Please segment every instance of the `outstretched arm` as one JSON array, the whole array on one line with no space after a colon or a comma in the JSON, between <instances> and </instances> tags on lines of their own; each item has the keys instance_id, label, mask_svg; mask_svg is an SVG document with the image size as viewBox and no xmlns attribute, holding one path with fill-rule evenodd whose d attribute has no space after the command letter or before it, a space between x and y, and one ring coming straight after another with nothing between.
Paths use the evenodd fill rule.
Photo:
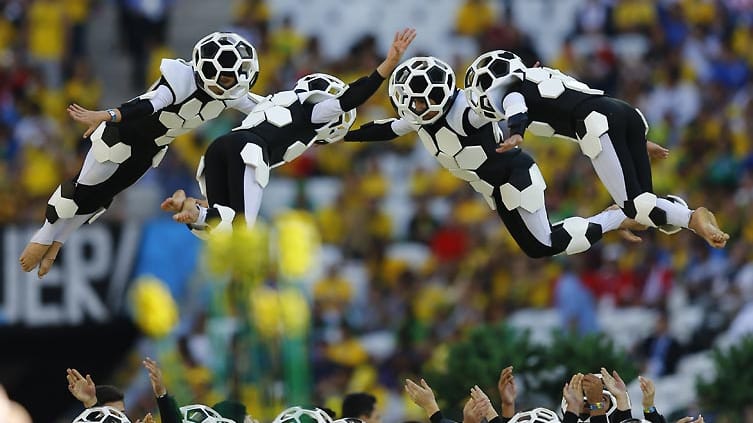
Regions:
<instances>
[{"instance_id":1,"label":"outstretched arm","mask_svg":"<svg viewBox=\"0 0 753 423\"><path fill-rule=\"evenodd\" d=\"M378 120L364 124L359 128L348 132L343 140L350 142L388 141L416 130L410 123L403 119L390 119Z\"/></svg>"},{"instance_id":2,"label":"outstretched arm","mask_svg":"<svg viewBox=\"0 0 753 423\"><path fill-rule=\"evenodd\" d=\"M178 406L174 399L168 394L162 378L162 372L157 362L148 357L143 362L144 367L146 368L149 374L149 378L158 404L161 418L163 423L180 423L182 420Z\"/></svg>"},{"instance_id":3,"label":"outstretched arm","mask_svg":"<svg viewBox=\"0 0 753 423\"><path fill-rule=\"evenodd\" d=\"M403 31L396 33L393 42L385 59L370 76L362 78L350 84L347 90L338 98L342 111L348 111L362 104L375 93L381 84L392 72L400 62L404 53L413 40L415 39L416 33L415 29L406 28Z\"/></svg>"}]
</instances>

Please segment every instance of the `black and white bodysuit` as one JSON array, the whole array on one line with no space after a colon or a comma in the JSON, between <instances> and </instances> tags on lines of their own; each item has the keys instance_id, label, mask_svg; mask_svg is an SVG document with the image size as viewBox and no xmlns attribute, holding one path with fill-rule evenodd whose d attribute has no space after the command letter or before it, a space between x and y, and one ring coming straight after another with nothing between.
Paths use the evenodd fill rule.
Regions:
<instances>
[{"instance_id":1,"label":"black and white bodysuit","mask_svg":"<svg viewBox=\"0 0 753 423\"><path fill-rule=\"evenodd\" d=\"M144 94L125 103L119 107L122 118L120 122L103 122L89 137L91 145L80 171L74 178L61 184L53 194L48 203L45 224L32 238L32 242L49 245L54 241L64 242L73 231L84 223L92 221L105 211L116 195L136 182L151 168L158 166L168 149L169 144L177 137L216 117L225 109L233 108L248 114L259 100L252 93L233 100L219 100L212 97L197 86L194 70L190 63L179 59L163 59L160 66L161 78Z\"/></svg>"},{"instance_id":2,"label":"black and white bodysuit","mask_svg":"<svg viewBox=\"0 0 753 423\"><path fill-rule=\"evenodd\" d=\"M309 91L295 90L278 92L257 105L244 120L241 126L215 140L208 148L200 163L197 176L200 187L210 206L208 210L201 208L198 223L190 226L194 229L216 229L205 225L215 219L220 218L217 227L229 228L238 213L242 213L247 226L253 226L260 208L263 190L268 183L270 169L292 161L299 156L317 140L317 129L361 104L377 91L384 79L375 71L370 76L361 78L353 83L339 96L313 101ZM193 232L201 236L199 231Z\"/></svg>"},{"instance_id":3,"label":"black and white bodysuit","mask_svg":"<svg viewBox=\"0 0 753 423\"><path fill-rule=\"evenodd\" d=\"M425 125L415 125L404 119L392 119L365 124L360 129L349 132L345 141L385 141L416 131L427 151L455 176L470 183L473 188L483 196L490 208L496 211L522 250L531 257L545 257L562 253L573 254L585 251L601 238L603 233L617 229L626 216L619 210L608 210L586 219L579 217L571 217L553 225L549 221L546 209L544 191L547 186L537 165L531 156L518 148L502 154L495 151L502 137L501 131L497 124L478 114L469 106L464 92L456 90L452 104L446 113L433 123Z\"/></svg>"},{"instance_id":4,"label":"black and white bodysuit","mask_svg":"<svg viewBox=\"0 0 753 423\"><path fill-rule=\"evenodd\" d=\"M606 96L601 91L590 88L585 84L557 70L544 67L512 70L511 74L516 76L517 80L507 86L489 90L490 101L497 105L501 105L509 126L513 133L523 134L526 130L538 136L561 138L578 143L583 153L590 159L597 174L617 205L621 207L627 216L642 224L653 227L668 225L687 228L692 211L684 204L672 198L657 197L653 192L650 161L646 150L648 126L641 112L624 101Z\"/></svg>"}]
</instances>

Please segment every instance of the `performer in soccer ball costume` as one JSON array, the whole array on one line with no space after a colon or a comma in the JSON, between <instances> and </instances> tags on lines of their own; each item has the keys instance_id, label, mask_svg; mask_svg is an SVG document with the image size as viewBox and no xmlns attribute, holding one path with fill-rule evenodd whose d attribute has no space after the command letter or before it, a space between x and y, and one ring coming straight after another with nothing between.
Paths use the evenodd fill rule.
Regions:
<instances>
[{"instance_id":1,"label":"performer in soccer ball costume","mask_svg":"<svg viewBox=\"0 0 753 423\"><path fill-rule=\"evenodd\" d=\"M404 52L415 37L415 29L406 29L396 34L386 58L370 76L361 78L348 86L335 77L324 74L311 74L300 79L293 90L276 93L255 107L238 128L214 141L208 148L200 163L197 176L202 192L208 200L204 205L191 198L186 199L183 191L179 190L162 204L163 210L173 212L175 221L189 224L198 236L206 235L205 231L220 228L231 228L237 213L242 213L247 227L253 226L260 208L263 190L268 182L270 169L295 159L314 143L325 144L341 140L355 120L355 109L369 98L398 64Z\"/></svg>"},{"instance_id":2,"label":"performer in soccer ball costume","mask_svg":"<svg viewBox=\"0 0 753 423\"><path fill-rule=\"evenodd\" d=\"M146 93L123 104L117 108L100 111L90 111L74 104L68 107L69 115L75 120L89 126L84 135L91 143L91 147L77 176L59 186L48 202L45 224L32 238L20 257L21 268L28 272L39 266L38 276L42 277L49 271L63 243L73 231L86 222L91 222L106 210L116 195L139 180L150 168L158 166L173 139L216 117L225 109L234 108L248 114L260 99L248 91L256 81L259 72L258 56L253 46L242 37L234 33L216 32L203 37L194 47L191 62L180 59L163 59L160 67L161 77Z\"/></svg>"},{"instance_id":3,"label":"performer in soccer ball costume","mask_svg":"<svg viewBox=\"0 0 753 423\"><path fill-rule=\"evenodd\" d=\"M526 129L536 135L568 139L579 144L582 151L591 161L597 174L614 200L629 217L646 226L657 227L667 233L674 233L685 227L691 229L716 248L723 248L730 236L720 229L713 214L703 206L691 211L683 199L675 196L659 197L653 193L651 171L647 148L648 125L640 111L623 101L608 96L557 70L544 67L527 68L515 54L497 49L479 56L467 70L465 84L468 101L477 112L493 120L506 120L512 135L501 144L497 151L504 152L521 144Z\"/></svg>"},{"instance_id":4,"label":"performer in soccer ball costume","mask_svg":"<svg viewBox=\"0 0 753 423\"><path fill-rule=\"evenodd\" d=\"M574 254L587 250L608 231L626 228L640 228L619 209L609 209L589 218L571 217L554 225L550 223L545 206L545 182L537 165L531 156L519 149L504 153L495 151L503 136L497 124L478 114L470 107L463 91L456 88L454 72L446 63L434 57L414 57L401 64L393 73L389 82L389 96L400 118L377 121L363 125L360 129L351 131L345 137L346 141L386 141L416 130L426 149L455 176L470 183L473 188L482 195L492 209L496 211L520 247L528 256L536 258L551 256L561 253Z\"/></svg>"}]
</instances>

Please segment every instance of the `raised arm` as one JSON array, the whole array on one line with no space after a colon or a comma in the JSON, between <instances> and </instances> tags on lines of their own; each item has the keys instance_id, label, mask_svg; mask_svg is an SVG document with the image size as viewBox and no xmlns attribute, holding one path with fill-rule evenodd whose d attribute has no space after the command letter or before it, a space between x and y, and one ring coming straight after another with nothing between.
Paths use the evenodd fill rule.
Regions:
<instances>
[{"instance_id":1,"label":"raised arm","mask_svg":"<svg viewBox=\"0 0 753 423\"><path fill-rule=\"evenodd\" d=\"M357 129L349 131L343 139L347 142L388 141L416 130L416 128L407 121L403 119L392 118L388 119L378 120L364 124Z\"/></svg>"},{"instance_id":2,"label":"raised arm","mask_svg":"<svg viewBox=\"0 0 753 423\"><path fill-rule=\"evenodd\" d=\"M143 362L144 367L147 369L153 390L159 409L162 423L181 423L182 419L178 406L174 399L168 394L162 378L162 373L157 362L148 357Z\"/></svg>"}]
</instances>

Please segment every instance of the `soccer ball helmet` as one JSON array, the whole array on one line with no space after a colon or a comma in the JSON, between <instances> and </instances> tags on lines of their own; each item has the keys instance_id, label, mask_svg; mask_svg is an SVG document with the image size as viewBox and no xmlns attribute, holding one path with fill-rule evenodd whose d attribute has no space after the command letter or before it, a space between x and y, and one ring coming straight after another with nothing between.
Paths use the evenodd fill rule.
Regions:
<instances>
[{"instance_id":1,"label":"soccer ball helmet","mask_svg":"<svg viewBox=\"0 0 753 423\"><path fill-rule=\"evenodd\" d=\"M528 411L516 413L510 420L508 423L559 423L560 419L554 411L544 408L539 407Z\"/></svg>"},{"instance_id":2,"label":"soccer ball helmet","mask_svg":"<svg viewBox=\"0 0 753 423\"><path fill-rule=\"evenodd\" d=\"M399 116L414 124L419 125L431 124L438 120L450 107L455 94L456 82L454 72L448 64L437 58L429 56L411 58L398 66L389 78L389 97Z\"/></svg>"},{"instance_id":3,"label":"soccer ball helmet","mask_svg":"<svg viewBox=\"0 0 753 423\"><path fill-rule=\"evenodd\" d=\"M212 97L221 100L236 99L246 94L257 80L259 69L258 56L254 46L239 34L228 32L214 32L204 37L195 44L192 55L192 64L194 68L199 86ZM224 76L233 76L235 81L230 84L220 79Z\"/></svg>"},{"instance_id":4,"label":"soccer ball helmet","mask_svg":"<svg viewBox=\"0 0 753 423\"><path fill-rule=\"evenodd\" d=\"M224 418L216 411L210 407L202 404L194 404L181 407L180 408L183 423L234 423L233 420Z\"/></svg>"},{"instance_id":5,"label":"soccer ball helmet","mask_svg":"<svg viewBox=\"0 0 753 423\"><path fill-rule=\"evenodd\" d=\"M72 423L130 423L130 421L124 413L112 407L106 406L101 407L94 407L85 410L74 419Z\"/></svg>"},{"instance_id":6,"label":"soccer ball helmet","mask_svg":"<svg viewBox=\"0 0 753 423\"><path fill-rule=\"evenodd\" d=\"M507 86L514 82L522 80L524 71L526 67L518 56L508 51L502 50L494 50L481 55L468 67L465 77L465 93L471 107L479 114L491 120L504 120L505 116L501 109L501 104L495 104L489 97L489 90Z\"/></svg>"},{"instance_id":7,"label":"soccer ball helmet","mask_svg":"<svg viewBox=\"0 0 753 423\"><path fill-rule=\"evenodd\" d=\"M337 77L323 73L314 73L303 77L298 80L295 86L294 90L304 102L317 103L327 99L340 97L346 90L349 86ZM327 144L341 141L355 121L356 115L356 110L352 109L344 112L317 129L315 139L316 144Z\"/></svg>"},{"instance_id":8,"label":"soccer ball helmet","mask_svg":"<svg viewBox=\"0 0 753 423\"><path fill-rule=\"evenodd\" d=\"M276 417L273 421L273 423L333 423L333 422L329 415L324 410L317 408L311 409L303 408L296 405L285 410Z\"/></svg>"}]
</instances>

